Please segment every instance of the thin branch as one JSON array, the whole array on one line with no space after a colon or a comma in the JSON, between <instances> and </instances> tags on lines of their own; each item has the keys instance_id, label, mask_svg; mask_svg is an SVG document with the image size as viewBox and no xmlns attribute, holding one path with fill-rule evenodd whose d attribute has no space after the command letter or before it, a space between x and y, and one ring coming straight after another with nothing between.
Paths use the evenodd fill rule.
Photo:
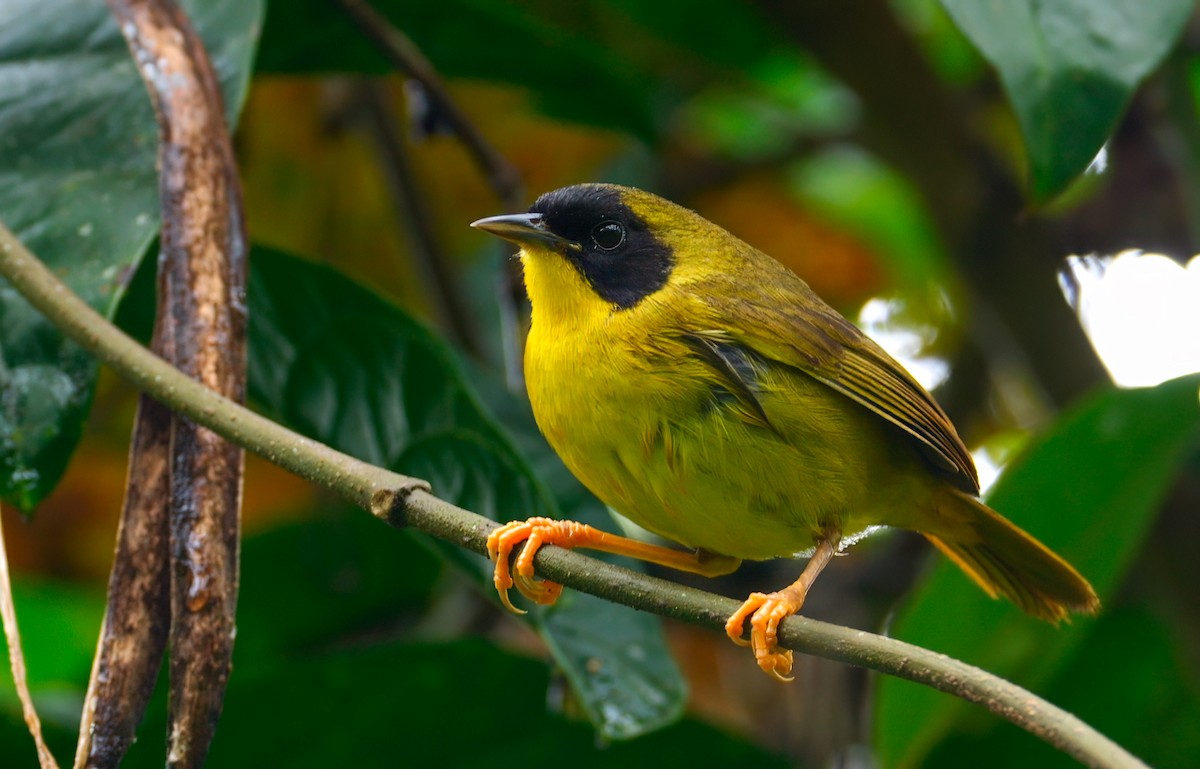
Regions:
<instances>
[{"instance_id":1,"label":"thin branch","mask_svg":"<svg viewBox=\"0 0 1200 769\"><path fill-rule=\"evenodd\" d=\"M166 406L235 443L296 474L333 491L360 508L370 509L374 495L429 487L424 481L393 473L348 456L283 427L223 397L194 380L180 374L178 370L138 344L89 307L63 284L4 227L0 224L0 270L21 293L38 298L38 308L67 336L115 369L138 388Z\"/></svg>"},{"instance_id":2,"label":"thin branch","mask_svg":"<svg viewBox=\"0 0 1200 769\"><path fill-rule=\"evenodd\" d=\"M524 186L518 171L503 155L496 151L452 98L433 66L411 39L363 0L340 0L341 5L359 29L401 72L420 83L439 112L458 136L505 206L515 211L523 204Z\"/></svg>"},{"instance_id":3,"label":"thin branch","mask_svg":"<svg viewBox=\"0 0 1200 769\"><path fill-rule=\"evenodd\" d=\"M364 0L338 0L346 13L364 35L403 73L419 83L438 112L463 143L469 154L500 200L505 210L511 212L523 210L525 203L524 184L518 169L493 147L450 95L435 68L412 40ZM497 288L497 307L500 318L506 382L513 391L523 389L523 371L521 365L526 316L524 286L518 261L509 260L505 262L501 284Z\"/></svg>"},{"instance_id":4,"label":"thin branch","mask_svg":"<svg viewBox=\"0 0 1200 769\"><path fill-rule=\"evenodd\" d=\"M26 667L22 649L11 585L8 561L2 526L0 526L0 617L7 642L11 669L16 692L21 703L25 722L34 741L41 769L58 769L58 765L45 742L42 732L41 723L34 706L28 685Z\"/></svg>"},{"instance_id":5,"label":"thin branch","mask_svg":"<svg viewBox=\"0 0 1200 769\"><path fill-rule=\"evenodd\" d=\"M229 439L306 478L338 492L394 526L410 526L477 553L484 553L487 536L498 524L432 496L422 482L367 465L292 432L194 383L112 326L63 285L4 228L0 226L0 274L68 336L157 399ZM1090 766L1129 769L1146 769L1143 763L1082 721L1024 689L973 666L898 640L801 617L792 617L781 623L781 645L806 653L876 670L935 688L983 706ZM540 575L622 605L716 629L723 628L725 620L740 605L734 600L641 574L576 553L549 546L539 551L534 562Z\"/></svg>"},{"instance_id":6,"label":"thin branch","mask_svg":"<svg viewBox=\"0 0 1200 769\"><path fill-rule=\"evenodd\" d=\"M454 274L449 258L439 244L433 224L433 218L420 189L404 138L395 118L387 90L378 82L359 83L358 94L366 119L367 126L377 148L397 215L407 223L413 250L420 265L436 289L437 304L434 308L445 329L472 355L480 355L480 347L458 276Z\"/></svg>"}]
</instances>

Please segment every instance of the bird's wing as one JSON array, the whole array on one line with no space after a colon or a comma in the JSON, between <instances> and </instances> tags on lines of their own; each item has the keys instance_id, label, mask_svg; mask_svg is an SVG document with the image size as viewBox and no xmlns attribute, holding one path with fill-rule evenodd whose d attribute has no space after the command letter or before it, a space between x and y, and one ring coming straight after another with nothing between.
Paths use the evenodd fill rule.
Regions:
<instances>
[{"instance_id":1,"label":"bird's wing","mask_svg":"<svg viewBox=\"0 0 1200 769\"><path fill-rule=\"evenodd\" d=\"M771 424L755 390L757 376L754 369L754 363L745 350L720 338L720 335L684 333L682 339L693 355L707 366L713 379L723 391L728 393L736 403L744 422L771 429Z\"/></svg>"},{"instance_id":2,"label":"bird's wing","mask_svg":"<svg viewBox=\"0 0 1200 769\"><path fill-rule=\"evenodd\" d=\"M693 335L706 341L713 356L727 358L719 373L727 379L742 379L733 388L753 400L754 385L724 351L743 347L766 359L802 371L904 430L924 457L956 487L976 495L980 488L973 460L946 414L921 385L877 344L820 299L804 282L780 266L784 274L766 276L776 278L750 286L730 275L716 276L713 284L694 294L709 308L715 327Z\"/></svg>"}]
</instances>

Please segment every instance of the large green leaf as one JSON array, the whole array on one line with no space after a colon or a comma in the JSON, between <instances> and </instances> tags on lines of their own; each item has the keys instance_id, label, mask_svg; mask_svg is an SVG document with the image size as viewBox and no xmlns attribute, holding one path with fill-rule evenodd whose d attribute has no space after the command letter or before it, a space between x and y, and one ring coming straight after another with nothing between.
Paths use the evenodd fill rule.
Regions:
<instances>
[{"instance_id":1,"label":"large green leaf","mask_svg":"<svg viewBox=\"0 0 1200 769\"><path fill-rule=\"evenodd\" d=\"M447 345L395 307L327 267L297 259L267 248L254 248L248 292L250 307L249 396L294 429L368 462L429 480L440 496L495 520L553 513L554 502L549 500L492 419L486 415Z\"/></svg>"},{"instance_id":2,"label":"large green leaf","mask_svg":"<svg viewBox=\"0 0 1200 769\"><path fill-rule=\"evenodd\" d=\"M1141 608L1122 607L1105 612L1079 649L1047 685L1046 696L1157 769L1192 769L1200 752L1200 680L1181 657L1181 638L1173 638L1165 618ZM1013 766L1072 769L1079 765L1075 760L1008 722L995 719L986 731L950 735L921 763L925 767L971 767L975 769L1003 769Z\"/></svg>"},{"instance_id":3,"label":"large green leaf","mask_svg":"<svg viewBox=\"0 0 1200 769\"><path fill-rule=\"evenodd\" d=\"M156 167L156 128L149 98L122 38L104 3L67 0L8 0L0 4L0 218L22 241L93 307L111 316L131 270L157 232L159 219ZM28 511L55 486L75 446L91 399L96 364L60 334L5 283L0 286L0 495ZM242 103L262 13L262 0L186 0L182 2L205 41L220 75L231 121Z\"/></svg>"},{"instance_id":4,"label":"large green leaf","mask_svg":"<svg viewBox=\"0 0 1200 769\"><path fill-rule=\"evenodd\" d=\"M331 270L264 249L256 249L250 262L250 396L300 431L363 459L429 480L437 495L499 521L541 515L593 518L603 513L599 503L582 491L531 428L532 421L512 399L492 394L521 430L522 453L481 404L446 344L397 309ZM686 692L655 618L615 608L599 599L571 592L554 609L534 611L530 616L567 675L588 714L606 736L624 739L661 726L679 716ZM485 560L452 552L482 583L490 573ZM532 455L553 486L550 492L529 465L524 453Z\"/></svg>"},{"instance_id":5,"label":"large green leaf","mask_svg":"<svg viewBox=\"0 0 1200 769\"><path fill-rule=\"evenodd\" d=\"M1200 434L1199 378L1190 376L1147 389L1106 391L1065 415L1001 476L988 503L1073 563L1091 582L1103 600L1112 594L1137 551L1180 462ZM896 637L970 662L1035 691L1094 627L1095 619L1077 617L1071 625L1056 627L1026 617L1008 603L990 600L949 562L941 562L895 624ZM884 766L916 766L941 739L964 723L990 717L956 699L898 679L885 678L879 683L878 747Z\"/></svg>"},{"instance_id":6,"label":"large green leaf","mask_svg":"<svg viewBox=\"0 0 1200 769\"><path fill-rule=\"evenodd\" d=\"M964 33L997 70L1026 140L1034 198L1044 200L1059 192L1092 161L1116 125L1138 84L1158 65L1180 33L1194 5L1194 0L1081 0L986 2L975 0L942 0L944 7Z\"/></svg>"}]
</instances>

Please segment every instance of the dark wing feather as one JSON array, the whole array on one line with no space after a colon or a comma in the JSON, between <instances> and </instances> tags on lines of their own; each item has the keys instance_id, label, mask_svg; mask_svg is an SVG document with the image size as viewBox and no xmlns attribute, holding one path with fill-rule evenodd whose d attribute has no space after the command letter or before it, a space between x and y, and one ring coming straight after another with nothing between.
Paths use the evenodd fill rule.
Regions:
<instances>
[{"instance_id":1,"label":"dark wing feather","mask_svg":"<svg viewBox=\"0 0 1200 769\"><path fill-rule=\"evenodd\" d=\"M720 328L696 336L719 346L722 337L767 359L799 370L855 401L908 433L923 456L948 480L961 490L978 495L979 483L973 460L944 411L926 390L886 352L822 300L801 280L769 257L757 255L770 263L761 283L748 285L727 274L713 277L709 286L697 285L694 296L710 308Z\"/></svg>"},{"instance_id":2,"label":"dark wing feather","mask_svg":"<svg viewBox=\"0 0 1200 769\"><path fill-rule=\"evenodd\" d=\"M699 359L709 366L721 388L732 396L752 423L765 427L771 427L768 418L754 391L755 375L749 353L733 345L724 343L701 334L684 334L682 339Z\"/></svg>"}]
</instances>

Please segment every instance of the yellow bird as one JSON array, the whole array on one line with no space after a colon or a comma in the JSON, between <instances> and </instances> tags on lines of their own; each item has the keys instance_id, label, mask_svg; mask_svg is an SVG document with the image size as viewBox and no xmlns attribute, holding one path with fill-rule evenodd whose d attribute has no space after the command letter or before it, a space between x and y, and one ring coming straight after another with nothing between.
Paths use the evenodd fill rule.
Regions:
<instances>
[{"instance_id":1,"label":"yellow bird","mask_svg":"<svg viewBox=\"0 0 1200 769\"><path fill-rule=\"evenodd\" d=\"M471 225L518 244L533 315L524 368L536 423L570 470L601 500L641 526L690 549L684 551L626 539L574 522L539 518L508 523L489 538L497 588L507 607L510 587L541 604L553 604L562 586L534 579L533 556L542 544L604 550L707 576L730 573L744 560L767 560L814 550L798 581L776 593L753 593L727 623L727 634L742 645L746 619L757 664L776 679L789 680L793 652L777 647L778 622L800 610L810 586L844 541L871 526L884 525L919 531L991 596L1004 595L1030 614L1056 623L1074 611L1095 612L1100 604L1089 583L1063 559L975 498L980 490L973 461L945 413L909 373L784 266L697 214L645 191L613 185L587 184L558 189L541 196L527 213L486 218ZM513 548L527 542L513 568L509 563Z\"/></svg>"}]
</instances>

